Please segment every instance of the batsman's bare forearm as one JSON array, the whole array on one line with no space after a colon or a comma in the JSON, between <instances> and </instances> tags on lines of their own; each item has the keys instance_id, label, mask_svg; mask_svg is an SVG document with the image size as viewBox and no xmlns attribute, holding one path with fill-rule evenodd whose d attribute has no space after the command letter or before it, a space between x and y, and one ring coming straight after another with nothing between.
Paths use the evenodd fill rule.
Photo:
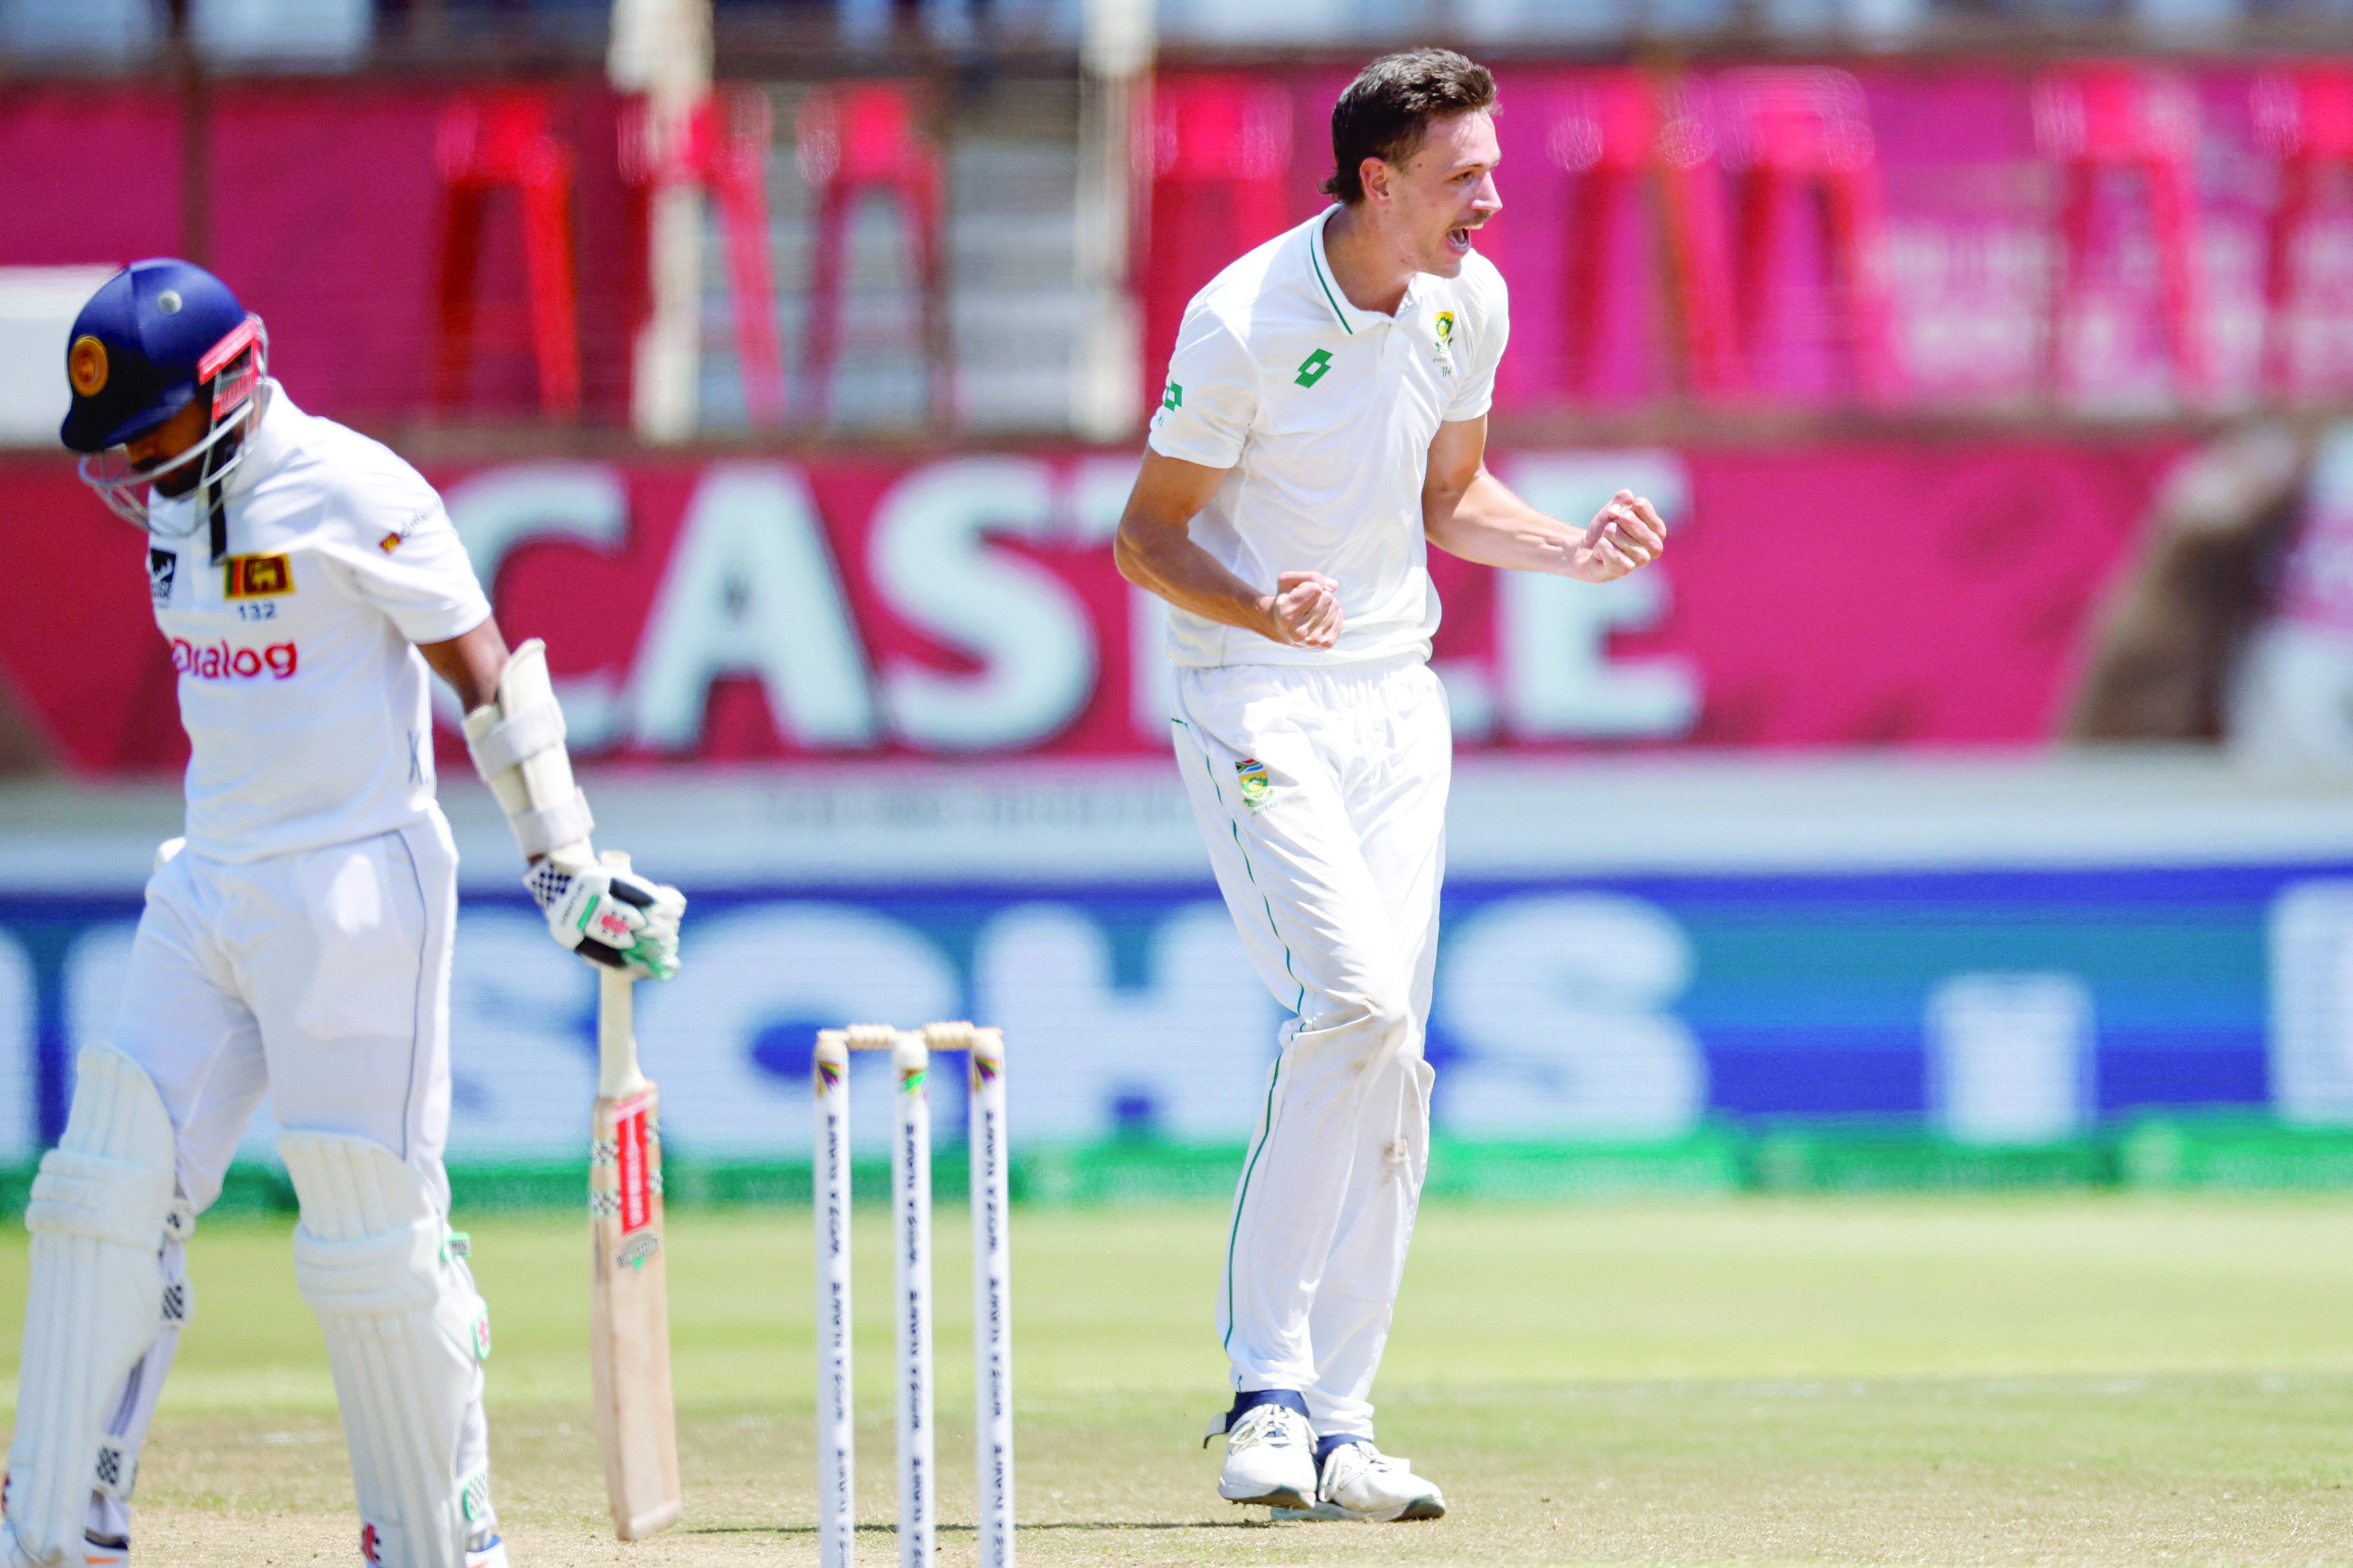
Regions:
<instances>
[{"instance_id":1,"label":"batsman's bare forearm","mask_svg":"<svg viewBox=\"0 0 2353 1568\"><path fill-rule=\"evenodd\" d=\"M1224 472L1148 452L1114 539L1114 561L1124 580L1192 614L1280 641L1272 595L1242 580L1190 539L1189 525L1223 480Z\"/></svg>"},{"instance_id":2,"label":"batsman's bare forearm","mask_svg":"<svg viewBox=\"0 0 2353 1568\"><path fill-rule=\"evenodd\" d=\"M459 698L463 710L470 712L494 700L510 651L493 616L457 637L439 642L417 645L419 651L434 672L448 684Z\"/></svg>"},{"instance_id":3,"label":"batsman's bare forearm","mask_svg":"<svg viewBox=\"0 0 2353 1568\"><path fill-rule=\"evenodd\" d=\"M429 666L459 697L470 753L516 835L519 848L532 869L523 883L545 913L554 940L596 963L637 977L667 978L677 972L677 927L686 901L678 890L612 864L598 862L588 838L593 821L574 777L560 711L539 639L510 651L492 616L457 637L417 647Z\"/></svg>"}]
</instances>

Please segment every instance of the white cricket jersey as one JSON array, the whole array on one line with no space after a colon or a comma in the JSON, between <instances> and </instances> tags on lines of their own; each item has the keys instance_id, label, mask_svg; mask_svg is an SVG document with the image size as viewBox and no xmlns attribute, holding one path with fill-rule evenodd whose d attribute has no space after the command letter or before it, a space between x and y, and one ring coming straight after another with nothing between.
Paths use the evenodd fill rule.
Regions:
<instances>
[{"instance_id":1,"label":"white cricket jersey","mask_svg":"<svg viewBox=\"0 0 2353 1568\"><path fill-rule=\"evenodd\" d=\"M1335 206L1232 263L1188 303L1148 445L1161 455L1230 471L1191 528L1192 539L1248 584L1271 593L1282 571L1319 571L1337 581L1345 626L1335 648L1288 646L1171 607L1169 657L1182 667L1353 662L1428 653L1440 610L1429 574L1420 501L1430 445L1440 425L1486 414L1509 329L1506 289L1495 267L1474 250L1453 279L1419 273L1393 317L1356 308L1333 281L1323 233Z\"/></svg>"},{"instance_id":2,"label":"white cricket jersey","mask_svg":"<svg viewBox=\"0 0 2353 1568\"><path fill-rule=\"evenodd\" d=\"M428 705L429 670L413 644L448 640L482 624L491 610L438 494L411 466L382 445L327 419L306 415L272 382L266 408L226 487L228 554L221 564L210 562L209 531L191 498L154 499L147 568L157 623L172 651L182 723L193 748L185 776L185 832L191 850L217 860L241 862L362 838L407 826L432 814L435 784Z\"/></svg>"}]
</instances>

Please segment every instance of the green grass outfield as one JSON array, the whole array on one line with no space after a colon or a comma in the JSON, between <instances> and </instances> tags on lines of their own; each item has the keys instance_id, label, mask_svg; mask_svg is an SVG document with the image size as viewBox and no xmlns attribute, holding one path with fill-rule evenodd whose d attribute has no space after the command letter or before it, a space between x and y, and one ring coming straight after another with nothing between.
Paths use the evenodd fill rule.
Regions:
<instances>
[{"instance_id":1,"label":"green grass outfield","mask_svg":"<svg viewBox=\"0 0 2353 1568\"><path fill-rule=\"evenodd\" d=\"M1425 1210L1380 1391L1383 1439L1446 1487L1451 1517L1421 1526L1275 1525L1215 1499L1216 1453L1198 1447L1202 1423L1227 1397L1208 1316L1225 1221L1218 1205L1018 1211L1015 1226L1020 1551L1028 1563L2353 1563L2353 1196L2078 1194L2008 1197L1735 1197L1535 1205L1433 1205ZM675 1215L669 1248L689 1519L667 1537L625 1548L609 1540L586 1403L586 1220L543 1213L474 1222L477 1268L494 1309L494 1478L517 1564L812 1563L811 1298L807 1215L774 1210ZM169 1564L350 1563L357 1558L347 1476L318 1332L294 1291L283 1219L207 1220L194 1245L199 1302L141 1483L142 1560ZM944 1562L970 1562L968 1257L960 1209L938 1212ZM884 1211L860 1210L862 1558L892 1562ZM25 1238L14 1226L0 1247L0 1354L17 1347Z\"/></svg>"}]
</instances>

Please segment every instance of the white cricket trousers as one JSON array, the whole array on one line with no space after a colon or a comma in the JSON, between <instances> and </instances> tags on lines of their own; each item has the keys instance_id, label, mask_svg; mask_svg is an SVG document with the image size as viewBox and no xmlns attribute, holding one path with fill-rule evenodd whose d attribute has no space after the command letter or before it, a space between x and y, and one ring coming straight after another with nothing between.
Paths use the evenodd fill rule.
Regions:
<instances>
[{"instance_id":1,"label":"white cricket trousers","mask_svg":"<svg viewBox=\"0 0 2353 1568\"><path fill-rule=\"evenodd\" d=\"M112 1039L153 1081L174 1129L179 1190L199 1214L214 1202L244 1131L265 1092L286 1130L360 1136L389 1149L416 1174L443 1215L450 1195L443 1161L450 1103L448 1005L458 858L446 821L438 812L394 832L236 865L182 850L153 875L127 970ZM178 1337L175 1331L153 1345L131 1381L110 1431L135 1463ZM487 1430L478 1378L459 1440L460 1475L487 1468ZM107 1537L129 1534L128 1504L101 1495L93 1499L91 1530ZM166 1278L182 1278L181 1246L165 1246ZM492 1534L497 1523L485 1500L475 1533Z\"/></svg>"},{"instance_id":2,"label":"white cricket trousers","mask_svg":"<svg viewBox=\"0 0 2353 1568\"><path fill-rule=\"evenodd\" d=\"M1303 1394L1316 1435L1373 1436L1370 1390L1388 1335L1426 1168L1431 1072L1423 1050L1434 967L1451 740L1444 689L1420 658L1330 667L1246 666L1178 670L1174 732L1177 756L1223 895L1257 972L1293 1017L1282 1026L1262 1110L1240 1178L1216 1315L1237 1392L1291 1388Z\"/></svg>"},{"instance_id":3,"label":"white cricket trousers","mask_svg":"<svg viewBox=\"0 0 2353 1568\"><path fill-rule=\"evenodd\" d=\"M395 1152L426 1184L446 1214L448 1194L443 1162L449 1108L448 998L458 858L446 822L437 812L417 825L343 844L233 865L182 850L152 878L127 972L112 1041L153 1079L175 1131L181 1190L199 1213L217 1197L224 1173L263 1094L284 1128L365 1137Z\"/></svg>"}]
</instances>

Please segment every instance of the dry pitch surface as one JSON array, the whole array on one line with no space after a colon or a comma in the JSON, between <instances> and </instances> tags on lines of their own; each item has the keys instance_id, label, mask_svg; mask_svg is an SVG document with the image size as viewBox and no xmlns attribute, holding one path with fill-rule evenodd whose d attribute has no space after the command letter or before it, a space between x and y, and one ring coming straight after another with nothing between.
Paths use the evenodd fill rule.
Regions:
<instances>
[{"instance_id":1,"label":"dry pitch surface","mask_svg":"<svg viewBox=\"0 0 2353 1568\"><path fill-rule=\"evenodd\" d=\"M1202 1422L1225 1398L1207 1317L1225 1217L1209 1208L1020 1214L1016 1224L1020 1552L1026 1563L2353 1563L2353 1199L2067 1198L1758 1200L1432 1208L1425 1213L1382 1386L1384 1440L1444 1484L1454 1511L1431 1525L1268 1525L1213 1497L1216 1455L1197 1446ZM670 1253L689 1520L661 1540L624 1548L608 1538L586 1403L585 1226L566 1216L476 1220L476 1262L495 1313L493 1474L517 1565L812 1563L811 1320L807 1217L767 1213L674 1217ZM152 1564L352 1564L357 1558L343 1449L317 1331L293 1290L283 1224L206 1223L195 1245L199 1306L142 1479L142 1558ZM892 1563L884 1213L860 1211L862 1558ZM971 1561L966 1274L956 1213L939 1215L944 1563ZM0 1248L0 1354L15 1352L25 1264L21 1229Z\"/></svg>"}]
</instances>

